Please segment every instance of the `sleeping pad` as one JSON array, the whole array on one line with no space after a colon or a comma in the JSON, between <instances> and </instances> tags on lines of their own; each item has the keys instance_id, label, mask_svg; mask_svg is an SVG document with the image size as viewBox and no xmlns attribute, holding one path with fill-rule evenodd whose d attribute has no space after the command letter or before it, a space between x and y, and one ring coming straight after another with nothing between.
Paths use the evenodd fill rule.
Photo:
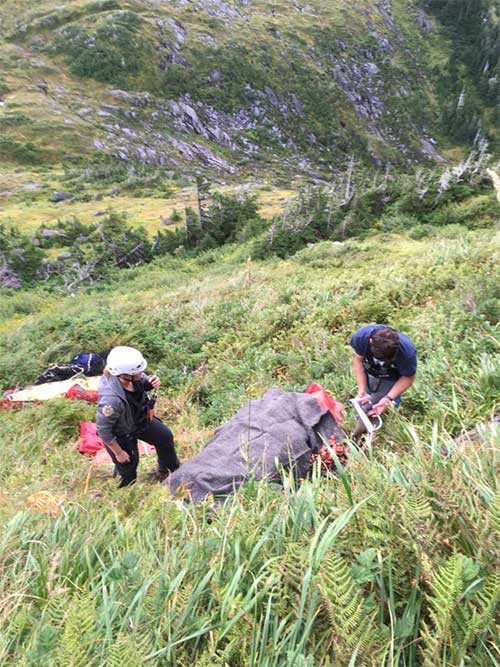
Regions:
<instances>
[{"instance_id":1,"label":"sleeping pad","mask_svg":"<svg viewBox=\"0 0 500 667\"><path fill-rule=\"evenodd\" d=\"M192 501L197 502L212 494L216 496L227 495L250 478L272 482L280 481L280 469L293 469L296 479L303 479L309 471L312 454L317 453L324 443L334 436L337 442L341 442L346 438L344 432L336 422L331 411L310 394L284 391L278 388L270 388L261 399L251 401L245 405L227 422L216 429L212 438L199 455L182 465L163 482L174 495L182 488L189 492Z\"/></svg>"}]
</instances>

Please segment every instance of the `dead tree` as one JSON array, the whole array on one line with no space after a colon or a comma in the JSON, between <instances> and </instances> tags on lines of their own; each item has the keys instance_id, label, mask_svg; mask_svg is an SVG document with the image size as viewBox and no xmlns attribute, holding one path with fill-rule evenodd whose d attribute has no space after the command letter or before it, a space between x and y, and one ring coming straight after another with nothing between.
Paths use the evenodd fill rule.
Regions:
<instances>
[{"instance_id":1,"label":"dead tree","mask_svg":"<svg viewBox=\"0 0 500 667\"><path fill-rule=\"evenodd\" d=\"M206 210L206 205L210 197L210 193L211 183L205 178L201 176L196 176L196 193L197 203L198 219L200 235L203 236L205 232L206 222L207 217Z\"/></svg>"}]
</instances>

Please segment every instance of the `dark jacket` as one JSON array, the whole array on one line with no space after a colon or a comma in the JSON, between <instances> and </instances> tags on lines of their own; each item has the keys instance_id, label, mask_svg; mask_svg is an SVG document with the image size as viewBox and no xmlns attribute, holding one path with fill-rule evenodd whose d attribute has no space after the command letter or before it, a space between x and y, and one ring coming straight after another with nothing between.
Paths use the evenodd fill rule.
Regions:
<instances>
[{"instance_id":1,"label":"dark jacket","mask_svg":"<svg viewBox=\"0 0 500 667\"><path fill-rule=\"evenodd\" d=\"M137 430L137 426L132 409L127 400L124 388L117 377L103 375L99 381L98 390L99 394L98 403L98 408L96 421L98 434L102 439L105 445L109 445L117 436L130 434L134 434ZM142 380L144 384L145 391L150 389L147 376L143 373Z\"/></svg>"}]
</instances>

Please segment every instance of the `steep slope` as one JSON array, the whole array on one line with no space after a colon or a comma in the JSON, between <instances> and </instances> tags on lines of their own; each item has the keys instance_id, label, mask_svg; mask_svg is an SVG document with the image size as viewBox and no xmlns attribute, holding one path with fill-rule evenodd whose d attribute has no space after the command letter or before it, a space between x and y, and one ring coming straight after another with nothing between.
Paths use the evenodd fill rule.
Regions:
<instances>
[{"instance_id":1,"label":"steep slope","mask_svg":"<svg viewBox=\"0 0 500 667\"><path fill-rule=\"evenodd\" d=\"M311 667L318 664L425 667L469 661L478 667L490 667L498 657L496 614L500 592L497 569L500 495L498 472L500 435L497 429L484 429L480 443L454 442L453 437L499 411L499 234L494 229L469 231L452 224L429 239L387 234L364 240L319 243L286 260L255 262L249 276L246 246L227 247L191 259L173 258L124 273L110 285L68 299L40 290L4 293L0 302L0 349L0 376L3 386L32 379L45 364L64 359L81 349L101 349L119 342L139 345L164 381L157 411L174 429L180 457L185 460L199 450L211 431L244 403L274 385L297 390L316 379L344 401L354 390L347 336L362 322L386 319L412 336L420 349L417 383L404 398L400 412L385 416L385 429L372 450L351 453L349 468L341 475L315 476L297 488L286 476L283 490L250 483L214 513L208 504L181 508L164 490L147 483L146 473L154 467L153 457L141 462L139 483L132 489L118 491L110 469L96 469L75 450L79 421L95 418L94 406L57 399L40 406L1 413L0 428L2 450L0 522L6 521L0 541L1 640L0 663L10 667L195 665L200 666Z\"/></svg>"},{"instance_id":2,"label":"steep slope","mask_svg":"<svg viewBox=\"0 0 500 667\"><path fill-rule=\"evenodd\" d=\"M415 0L372 0L361 2L316 0L287 2L200 0L181 0L167 3L156 0L78 0L62 5L55 0L39 2L5 0L0 10L3 27L0 49L1 157L15 164L51 164L81 159L95 161L101 153L128 162L162 166L170 170L209 168L224 174L271 170L290 174L326 169L345 163L350 155L374 164L401 163L437 158L447 134L440 123L439 87L453 53L453 37L444 40L437 21Z\"/></svg>"}]
</instances>

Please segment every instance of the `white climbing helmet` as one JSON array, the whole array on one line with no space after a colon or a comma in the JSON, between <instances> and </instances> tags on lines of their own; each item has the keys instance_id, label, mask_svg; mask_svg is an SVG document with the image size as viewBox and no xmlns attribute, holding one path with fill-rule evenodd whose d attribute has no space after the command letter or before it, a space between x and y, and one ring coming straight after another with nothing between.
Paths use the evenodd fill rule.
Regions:
<instances>
[{"instance_id":1,"label":"white climbing helmet","mask_svg":"<svg viewBox=\"0 0 500 667\"><path fill-rule=\"evenodd\" d=\"M143 371L146 367L147 363L140 351L134 348L126 346L116 346L108 354L106 366L112 376L118 376L122 374L134 375Z\"/></svg>"}]
</instances>

